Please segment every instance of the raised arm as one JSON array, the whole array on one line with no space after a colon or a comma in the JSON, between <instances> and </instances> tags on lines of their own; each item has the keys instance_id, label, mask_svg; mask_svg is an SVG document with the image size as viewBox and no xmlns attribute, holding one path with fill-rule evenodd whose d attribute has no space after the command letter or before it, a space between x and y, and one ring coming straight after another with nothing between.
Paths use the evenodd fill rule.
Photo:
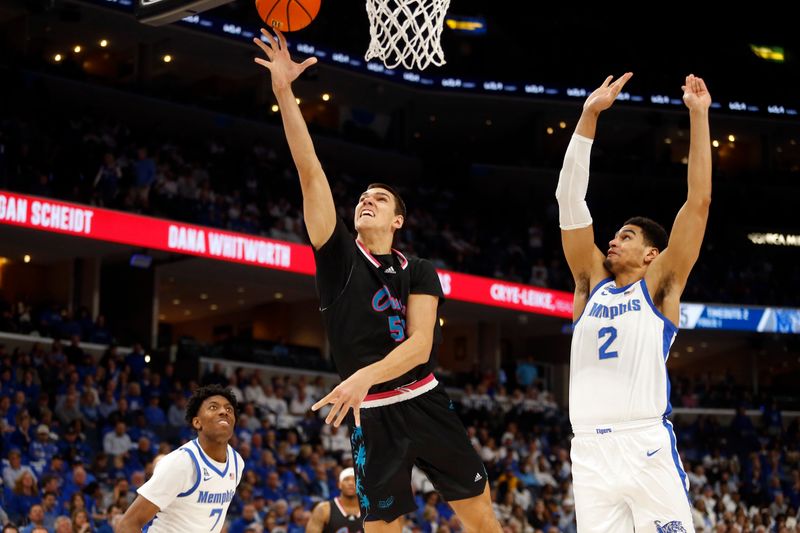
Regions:
<instances>
[{"instance_id":1,"label":"raised arm","mask_svg":"<svg viewBox=\"0 0 800 533\"><path fill-rule=\"evenodd\" d=\"M690 120L690 142L687 175L688 190L686 201L678 212L670 234L667 248L655 258L646 275L647 285L653 294L662 293L665 297L662 310L668 318L677 318L679 314L679 298L686 284L690 272L698 258L708 219L712 187L711 148L709 122L709 110L711 103L711 97L703 79L690 74L685 80L683 100L689 110Z\"/></svg>"},{"instance_id":2,"label":"raised arm","mask_svg":"<svg viewBox=\"0 0 800 533\"><path fill-rule=\"evenodd\" d=\"M556 192L559 209L559 219L564 253L576 284L574 306L574 318L580 317L592 286L608 275L603 265L604 255L595 244L592 220L585 200L589 179L590 153L599 114L611 106L627 81L632 77L630 71L612 83L612 76L608 76L600 87L593 92L585 101L582 113L566 152Z\"/></svg>"},{"instance_id":3,"label":"raised arm","mask_svg":"<svg viewBox=\"0 0 800 533\"><path fill-rule=\"evenodd\" d=\"M290 84L307 68L317 62L313 56L300 63L294 62L289 54L284 36L277 29L275 37L268 31L262 28L262 33L268 41L269 45L256 37L254 41L266 55L268 59L256 58L255 62L269 70L272 78L272 88L279 105L286 136L294 162L299 174L303 198L304 218L311 243L317 250L326 243L332 234L336 223L336 213L330 186L315 152L312 140Z\"/></svg>"}]
</instances>

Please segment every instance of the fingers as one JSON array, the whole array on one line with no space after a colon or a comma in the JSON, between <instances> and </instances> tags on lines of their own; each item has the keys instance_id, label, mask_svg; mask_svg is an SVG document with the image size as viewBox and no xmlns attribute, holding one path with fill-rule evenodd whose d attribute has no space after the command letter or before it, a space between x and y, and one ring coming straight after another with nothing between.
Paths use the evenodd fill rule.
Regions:
<instances>
[{"instance_id":1,"label":"fingers","mask_svg":"<svg viewBox=\"0 0 800 533\"><path fill-rule=\"evenodd\" d=\"M631 72L627 72L615 81L611 86L615 91L618 94L627 82L633 75Z\"/></svg>"},{"instance_id":2,"label":"fingers","mask_svg":"<svg viewBox=\"0 0 800 533\"><path fill-rule=\"evenodd\" d=\"M277 50L279 48L274 36L273 35L270 31L262 27L261 31L262 35L266 37L270 44L273 49L273 50Z\"/></svg>"},{"instance_id":3,"label":"fingers","mask_svg":"<svg viewBox=\"0 0 800 533\"><path fill-rule=\"evenodd\" d=\"M601 85L602 88L608 87L610 83L613 78L613 75L609 75L604 81Z\"/></svg>"},{"instance_id":4,"label":"fingers","mask_svg":"<svg viewBox=\"0 0 800 533\"><path fill-rule=\"evenodd\" d=\"M360 407L354 407L353 412L354 413L355 425L356 427L360 427Z\"/></svg>"},{"instance_id":5,"label":"fingers","mask_svg":"<svg viewBox=\"0 0 800 533\"><path fill-rule=\"evenodd\" d=\"M341 399L337 399L334 403L325 421L326 424L331 424L335 417L340 411L345 403ZM344 412L346 415L346 408ZM338 422L336 425L338 428Z\"/></svg>"},{"instance_id":6,"label":"fingers","mask_svg":"<svg viewBox=\"0 0 800 533\"><path fill-rule=\"evenodd\" d=\"M351 407L348 403L347 405L343 405L343 409L340 409L339 414L334 423L334 427L339 427L342 422L348 413Z\"/></svg>"},{"instance_id":7,"label":"fingers","mask_svg":"<svg viewBox=\"0 0 800 533\"><path fill-rule=\"evenodd\" d=\"M315 57L310 57L301 63L300 67L304 70L309 67L317 63L317 58Z\"/></svg>"},{"instance_id":8,"label":"fingers","mask_svg":"<svg viewBox=\"0 0 800 533\"><path fill-rule=\"evenodd\" d=\"M316 411L329 403L333 403L335 400L332 399L336 390L335 388L333 391L317 402L311 407L312 411Z\"/></svg>"},{"instance_id":9,"label":"fingers","mask_svg":"<svg viewBox=\"0 0 800 533\"><path fill-rule=\"evenodd\" d=\"M275 28L274 30L278 38L280 45L281 49L286 50L287 48L287 43L285 37L281 31L279 29Z\"/></svg>"},{"instance_id":10,"label":"fingers","mask_svg":"<svg viewBox=\"0 0 800 533\"><path fill-rule=\"evenodd\" d=\"M263 59L261 58L254 58L254 62L271 70L271 62Z\"/></svg>"}]
</instances>

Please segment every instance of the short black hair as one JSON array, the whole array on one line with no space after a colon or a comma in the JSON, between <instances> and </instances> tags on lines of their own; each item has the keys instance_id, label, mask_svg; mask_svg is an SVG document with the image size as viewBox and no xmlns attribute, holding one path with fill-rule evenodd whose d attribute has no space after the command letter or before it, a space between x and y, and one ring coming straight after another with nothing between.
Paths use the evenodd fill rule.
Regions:
<instances>
[{"instance_id":1,"label":"short black hair","mask_svg":"<svg viewBox=\"0 0 800 533\"><path fill-rule=\"evenodd\" d=\"M230 403L234 410L234 418L238 420L239 409L239 405L236 397L230 388L226 388L216 384L212 384L198 388L189 399L186 409L185 419L191 427L193 418L196 417L203 402L210 397L215 396L221 396L226 398Z\"/></svg>"},{"instance_id":2,"label":"short black hair","mask_svg":"<svg viewBox=\"0 0 800 533\"><path fill-rule=\"evenodd\" d=\"M663 252L666 248L668 244L668 235L664 227L655 221L649 218L640 216L636 216L627 220L623 225L634 225L641 228L644 242L649 246L655 247L659 252Z\"/></svg>"},{"instance_id":3,"label":"short black hair","mask_svg":"<svg viewBox=\"0 0 800 533\"><path fill-rule=\"evenodd\" d=\"M382 188L390 192L394 196L396 205L395 210L395 215L402 215L405 219L407 211L405 203L400 195L395 188L391 186L384 183L372 183L368 185L367 190L374 188Z\"/></svg>"}]
</instances>

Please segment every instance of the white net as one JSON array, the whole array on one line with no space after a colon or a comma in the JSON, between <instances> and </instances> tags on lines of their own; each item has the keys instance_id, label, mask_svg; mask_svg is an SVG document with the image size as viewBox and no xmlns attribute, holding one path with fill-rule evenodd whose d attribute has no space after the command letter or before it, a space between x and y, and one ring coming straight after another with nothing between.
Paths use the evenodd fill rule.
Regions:
<instances>
[{"instance_id":1,"label":"white net","mask_svg":"<svg viewBox=\"0 0 800 533\"><path fill-rule=\"evenodd\" d=\"M366 0L367 11L370 21L371 43L364 59L369 60L375 58L381 60L388 69L402 65L406 68L423 70L432 63L437 66L445 64L444 54L441 45L441 35L444 25L444 19L451 0Z\"/></svg>"}]
</instances>

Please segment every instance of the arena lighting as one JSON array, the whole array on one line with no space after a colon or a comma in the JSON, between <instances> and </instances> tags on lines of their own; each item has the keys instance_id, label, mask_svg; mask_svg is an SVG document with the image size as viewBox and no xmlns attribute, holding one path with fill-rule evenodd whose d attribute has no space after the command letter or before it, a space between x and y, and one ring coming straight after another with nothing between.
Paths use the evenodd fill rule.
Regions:
<instances>
[{"instance_id":1,"label":"arena lighting","mask_svg":"<svg viewBox=\"0 0 800 533\"><path fill-rule=\"evenodd\" d=\"M731 135L728 135L728 141L731 142L735 142L735 136L733 134L729 134Z\"/></svg>"},{"instance_id":2,"label":"arena lighting","mask_svg":"<svg viewBox=\"0 0 800 533\"><path fill-rule=\"evenodd\" d=\"M62 61L63 57L62 54L58 53L56 54L55 54L53 58L55 62L59 62Z\"/></svg>"},{"instance_id":3,"label":"arena lighting","mask_svg":"<svg viewBox=\"0 0 800 533\"><path fill-rule=\"evenodd\" d=\"M142 253L140 254L132 254L129 262L130 266L143 269L148 269L152 265L153 257L146 254Z\"/></svg>"},{"instance_id":4,"label":"arena lighting","mask_svg":"<svg viewBox=\"0 0 800 533\"><path fill-rule=\"evenodd\" d=\"M442 77L399 69L388 69L381 63L367 62L349 53L298 40L291 34L288 44L290 51L307 57L314 56L320 61L383 78L387 80L428 89L460 93L502 94L510 96L570 100L578 98L583 101L594 88L559 87L536 81L486 80L448 76ZM252 39L260 34L260 27L256 24L242 24L228 19L202 14L199 9L176 20L178 25L222 37L244 41L251 46ZM713 102L712 109L724 109L740 114L781 115L796 118L800 113L795 104L771 102L751 103L742 100ZM684 104L679 92L673 91L668 94L641 94L622 92L617 99L636 106L684 108ZM82 0L90 3L129 13L141 0ZM195 4L186 0L160 0L165 4L184 6Z\"/></svg>"},{"instance_id":5,"label":"arena lighting","mask_svg":"<svg viewBox=\"0 0 800 533\"><path fill-rule=\"evenodd\" d=\"M718 140L713 140L712 142L712 146L716 148L718 148L720 144Z\"/></svg>"},{"instance_id":6,"label":"arena lighting","mask_svg":"<svg viewBox=\"0 0 800 533\"><path fill-rule=\"evenodd\" d=\"M328 93L323 93L321 97L323 101L328 102L326 101L330 101L331 97L332 96Z\"/></svg>"},{"instance_id":7,"label":"arena lighting","mask_svg":"<svg viewBox=\"0 0 800 533\"><path fill-rule=\"evenodd\" d=\"M148 354L147 353L144 357L144 360L146 364L149 364L151 361L151 356Z\"/></svg>"},{"instance_id":8,"label":"arena lighting","mask_svg":"<svg viewBox=\"0 0 800 533\"><path fill-rule=\"evenodd\" d=\"M277 104L273 104L271 107L271 111L274 113L276 113L279 111L279 107Z\"/></svg>"},{"instance_id":9,"label":"arena lighting","mask_svg":"<svg viewBox=\"0 0 800 533\"><path fill-rule=\"evenodd\" d=\"M759 45L751 44L750 47L752 52L758 57L767 61L781 63L785 62L784 47Z\"/></svg>"},{"instance_id":10,"label":"arena lighting","mask_svg":"<svg viewBox=\"0 0 800 533\"><path fill-rule=\"evenodd\" d=\"M487 31L487 25L485 19L478 17L473 17L453 15L446 15L445 23L448 28L456 32L472 35L484 35Z\"/></svg>"},{"instance_id":11,"label":"arena lighting","mask_svg":"<svg viewBox=\"0 0 800 533\"><path fill-rule=\"evenodd\" d=\"M167 54L162 57L162 61L165 63L169 63L171 62L173 58L172 57L170 54Z\"/></svg>"},{"instance_id":12,"label":"arena lighting","mask_svg":"<svg viewBox=\"0 0 800 533\"><path fill-rule=\"evenodd\" d=\"M29 254L25 254L23 257L23 262L26 263L30 263L32 259L30 255Z\"/></svg>"},{"instance_id":13,"label":"arena lighting","mask_svg":"<svg viewBox=\"0 0 800 533\"><path fill-rule=\"evenodd\" d=\"M73 49L73 52L77 54L81 52L82 51L82 47L79 45L75 45Z\"/></svg>"},{"instance_id":14,"label":"arena lighting","mask_svg":"<svg viewBox=\"0 0 800 533\"><path fill-rule=\"evenodd\" d=\"M761 245L788 246L800 247L800 235L794 234L772 233L750 233L746 236L750 242L754 244Z\"/></svg>"},{"instance_id":15,"label":"arena lighting","mask_svg":"<svg viewBox=\"0 0 800 533\"><path fill-rule=\"evenodd\" d=\"M104 39L101 39L99 43L100 47L104 47L103 48L107 47L109 43L108 40Z\"/></svg>"}]
</instances>

